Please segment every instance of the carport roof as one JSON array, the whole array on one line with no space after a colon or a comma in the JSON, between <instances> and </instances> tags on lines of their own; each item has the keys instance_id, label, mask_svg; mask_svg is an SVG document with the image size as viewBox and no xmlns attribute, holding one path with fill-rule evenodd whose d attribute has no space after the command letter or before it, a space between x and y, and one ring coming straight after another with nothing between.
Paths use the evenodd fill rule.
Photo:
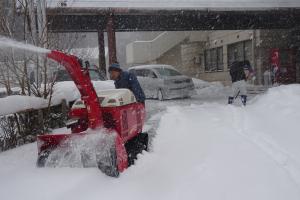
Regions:
<instances>
[{"instance_id":1,"label":"carport roof","mask_svg":"<svg viewBox=\"0 0 300 200\"><path fill-rule=\"evenodd\" d=\"M58 6L62 2L66 2L66 7L79 8L104 8L102 9L111 8L116 8L147 9L187 9L208 10L206 9L215 10L245 10L279 8L293 8L297 7L300 8L300 0L46 0L49 7L54 7Z\"/></svg>"},{"instance_id":2,"label":"carport roof","mask_svg":"<svg viewBox=\"0 0 300 200\"><path fill-rule=\"evenodd\" d=\"M47 0L48 31L57 32L93 32L101 29L106 31L106 22L109 15L114 15L114 27L116 31L172 31L205 30L222 30L245 29L267 29L292 28L300 26L300 0ZM58 6L61 1L66 2L66 5Z\"/></svg>"}]
</instances>

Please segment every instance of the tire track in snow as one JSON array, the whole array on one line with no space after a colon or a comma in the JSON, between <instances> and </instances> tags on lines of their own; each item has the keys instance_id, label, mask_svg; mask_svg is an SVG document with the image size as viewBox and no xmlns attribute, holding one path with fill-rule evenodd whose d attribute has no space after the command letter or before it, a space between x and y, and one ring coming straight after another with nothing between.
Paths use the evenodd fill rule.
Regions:
<instances>
[{"instance_id":1,"label":"tire track in snow","mask_svg":"<svg viewBox=\"0 0 300 200\"><path fill-rule=\"evenodd\" d=\"M245 108L241 108L237 107L229 106L232 114L233 126L237 133L245 138L250 141L257 146L266 154L288 173L292 180L300 187L300 165L293 157L290 153L278 145L274 139L270 136L258 131L251 130L246 122L248 121Z\"/></svg>"}]
</instances>

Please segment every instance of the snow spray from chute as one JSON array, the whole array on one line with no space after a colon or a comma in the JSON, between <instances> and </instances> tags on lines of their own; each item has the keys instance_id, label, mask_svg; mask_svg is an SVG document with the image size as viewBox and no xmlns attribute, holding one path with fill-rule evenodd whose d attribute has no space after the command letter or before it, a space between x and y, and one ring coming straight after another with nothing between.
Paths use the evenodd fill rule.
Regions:
<instances>
[{"instance_id":1,"label":"snow spray from chute","mask_svg":"<svg viewBox=\"0 0 300 200\"><path fill-rule=\"evenodd\" d=\"M107 130L99 129L94 130L88 129L86 135L75 135L69 138L64 141L55 149L50 153L45 163L45 167L97 167L97 160L102 160L106 158L106 157L110 157L110 151L113 146L114 148L116 133L112 133L108 134Z\"/></svg>"},{"instance_id":2,"label":"snow spray from chute","mask_svg":"<svg viewBox=\"0 0 300 200\"><path fill-rule=\"evenodd\" d=\"M5 48L14 48L18 49L27 50L33 52L45 54L50 52L50 50L43 48L39 47L29 44L25 44L21 42L16 41L2 36L0 36L0 49Z\"/></svg>"}]
</instances>

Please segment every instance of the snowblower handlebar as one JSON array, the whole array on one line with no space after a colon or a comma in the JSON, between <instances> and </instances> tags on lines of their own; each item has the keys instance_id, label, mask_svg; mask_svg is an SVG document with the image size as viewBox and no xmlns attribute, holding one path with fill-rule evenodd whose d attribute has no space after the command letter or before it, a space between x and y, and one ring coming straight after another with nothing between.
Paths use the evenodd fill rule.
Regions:
<instances>
[{"instance_id":1,"label":"snowblower handlebar","mask_svg":"<svg viewBox=\"0 0 300 200\"><path fill-rule=\"evenodd\" d=\"M90 128L94 129L102 126L103 125L100 102L99 104L97 93L94 88L88 73L85 72L80 63L78 58L77 57L72 55L68 55L62 52L54 50L47 54L47 57L63 65L76 85L81 95L81 99L82 99L87 109L89 124L89 128Z\"/></svg>"}]
</instances>

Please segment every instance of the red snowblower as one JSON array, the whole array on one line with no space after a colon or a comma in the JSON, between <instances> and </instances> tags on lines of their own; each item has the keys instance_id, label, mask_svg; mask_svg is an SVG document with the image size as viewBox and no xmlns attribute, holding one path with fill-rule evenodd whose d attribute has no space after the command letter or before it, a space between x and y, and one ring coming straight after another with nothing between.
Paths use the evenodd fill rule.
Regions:
<instances>
[{"instance_id":1,"label":"red snowblower","mask_svg":"<svg viewBox=\"0 0 300 200\"><path fill-rule=\"evenodd\" d=\"M76 85L81 95L81 99L77 100L73 105L69 114L69 120L66 127L71 128L71 133L65 134L46 134L37 136L38 153L37 164L38 167L45 167L50 155L57 149L66 149L71 143L65 142L76 138L79 142L83 141L85 136L93 134L103 134L113 139L111 144L106 144L106 148L95 148L95 154L87 156L85 152L81 152L81 161L84 167L88 165L84 164L88 157L94 156L96 164L102 172L109 176L116 177L129 166L133 164L135 159L137 158L137 154L148 148L148 133L142 133L143 125L145 121L145 108L144 104L136 102L135 98L131 91L126 89L118 89L98 91L96 92L90 79L87 66L84 68L81 61L75 56L66 54L58 51L52 51L46 56L54 60L63 65ZM103 146L103 141L95 145Z\"/></svg>"}]
</instances>

